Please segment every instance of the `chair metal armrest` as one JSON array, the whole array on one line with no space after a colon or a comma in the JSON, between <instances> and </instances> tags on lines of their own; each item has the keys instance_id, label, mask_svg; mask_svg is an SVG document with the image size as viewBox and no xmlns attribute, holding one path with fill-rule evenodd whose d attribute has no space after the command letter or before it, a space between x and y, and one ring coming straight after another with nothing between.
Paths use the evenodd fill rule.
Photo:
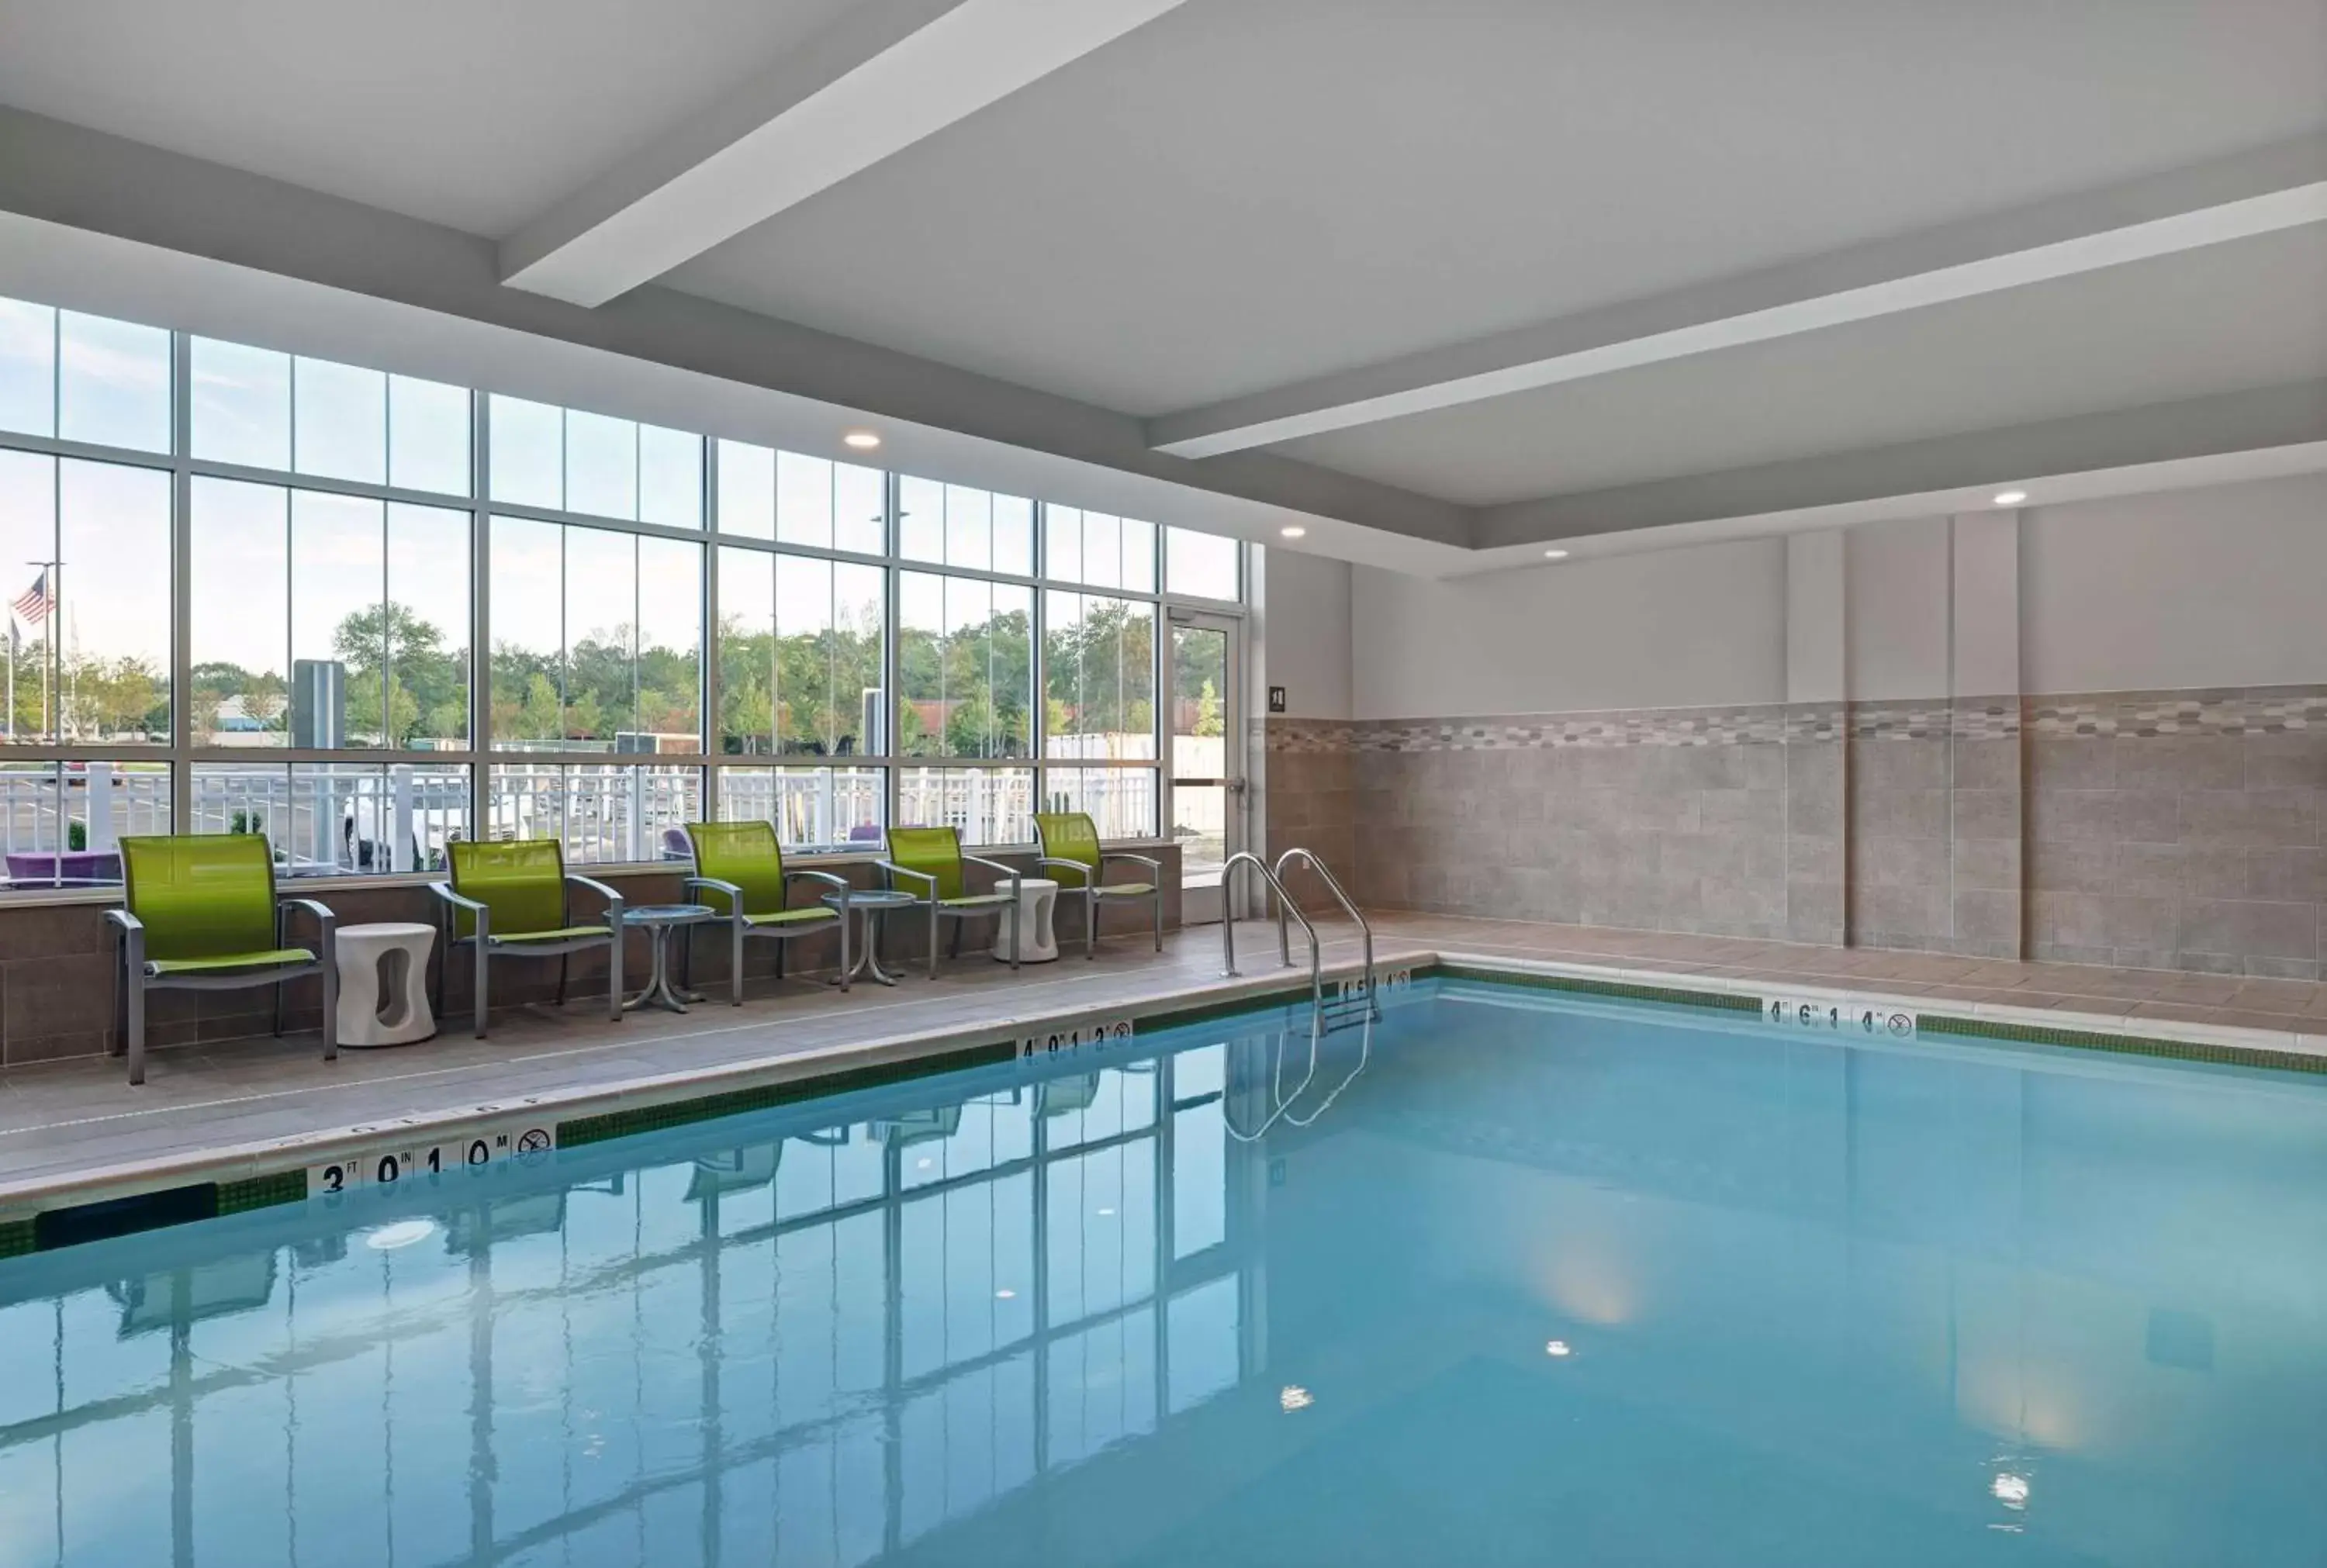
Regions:
<instances>
[{"instance_id":1,"label":"chair metal armrest","mask_svg":"<svg viewBox=\"0 0 2327 1568\"><path fill-rule=\"evenodd\" d=\"M126 909L108 909L104 912L107 922L120 929L124 935L142 934L145 929L143 921Z\"/></svg>"},{"instance_id":2,"label":"chair metal armrest","mask_svg":"<svg viewBox=\"0 0 2327 1568\"><path fill-rule=\"evenodd\" d=\"M1110 861L1128 861L1146 867L1160 883L1162 873L1161 863L1158 859L1128 852L1117 851L1111 852L1102 851L1100 863L1102 872Z\"/></svg>"},{"instance_id":3,"label":"chair metal armrest","mask_svg":"<svg viewBox=\"0 0 2327 1568\"><path fill-rule=\"evenodd\" d=\"M622 914L626 901L622 895L609 885L582 874L569 872L564 877L569 888L577 887L597 893L605 901L604 921L610 932L619 935L622 929Z\"/></svg>"},{"instance_id":4,"label":"chair metal armrest","mask_svg":"<svg viewBox=\"0 0 2327 1568\"><path fill-rule=\"evenodd\" d=\"M1072 871L1086 878L1095 881L1091 876L1092 869L1087 863L1054 857L1038 856L1037 863L1038 868L1050 870Z\"/></svg>"},{"instance_id":5,"label":"chair metal armrest","mask_svg":"<svg viewBox=\"0 0 2327 1568\"><path fill-rule=\"evenodd\" d=\"M737 919L741 918L741 888L736 884L717 879L697 876L683 878L682 891L708 891L724 895L727 901L725 918Z\"/></svg>"},{"instance_id":6,"label":"chair metal armrest","mask_svg":"<svg viewBox=\"0 0 2327 1568\"><path fill-rule=\"evenodd\" d=\"M965 863L984 867L996 873L997 884L1007 882L1008 895L1014 903L1023 896L1022 885L1023 874L1016 867L986 858L965 854L962 857Z\"/></svg>"},{"instance_id":7,"label":"chair metal armrest","mask_svg":"<svg viewBox=\"0 0 2327 1568\"><path fill-rule=\"evenodd\" d=\"M278 931L285 930L284 918L294 910L304 911L315 921L319 936L319 958L328 961L332 958L334 946L337 919L335 912L319 901L307 897L278 897Z\"/></svg>"},{"instance_id":8,"label":"chair metal armrest","mask_svg":"<svg viewBox=\"0 0 2327 1568\"><path fill-rule=\"evenodd\" d=\"M876 863L876 868L892 877L907 877L921 882L926 886L927 891L923 896L933 902L936 897L937 879L934 874L919 872L884 861Z\"/></svg>"},{"instance_id":9,"label":"chair metal armrest","mask_svg":"<svg viewBox=\"0 0 2327 1568\"><path fill-rule=\"evenodd\" d=\"M444 934L448 952L452 945L461 940L473 939L482 943L490 941L490 910L484 903L458 893L448 882L435 882L427 884L427 891L444 906ZM457 914L463 911L472 917L473 929L471 938L463 938L457 934Z\"/></svg>"},{"instance_id":10,"label":"chair metal armrest","mask_svg":"<svg viewBox=\"0 0 2327 1568\"><path fill-rule=\"evenodd\" d=\"M833 873L819 871L799 869L787 869L783 873L787 884L795 879L808 879L824 883L845 895L853 891L853 885L844 878Z\"/></svg>"},{"instance_id":11,"label":"chair metal armrest","mask_svg":"<svg viewBox=\"0 0 2327 1568\"><path fill-rule=\"evenodd\" d=\"M455 909L474 914L486 911L487 905L454 891L448 882L437 882L426 884L427 891L443 902Z\"/></svg>"}]
</instances>

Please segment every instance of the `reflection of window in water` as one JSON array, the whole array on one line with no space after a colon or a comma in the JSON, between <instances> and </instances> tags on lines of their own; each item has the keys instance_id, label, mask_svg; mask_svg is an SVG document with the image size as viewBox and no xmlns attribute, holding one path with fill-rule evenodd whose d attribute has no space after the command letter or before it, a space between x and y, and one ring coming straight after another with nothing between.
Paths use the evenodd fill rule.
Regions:
<instances>
[{"instance_id":1,"label":"reflection of window in water","mask_svg":"<svg viewBox=\"0 0 2327 1568\"><path fill-rule=\"evenodd\" d=\"M687 1195L688 1202L697 1202L715 1194L745 1191L774 1183L782 1153L780 1142L696 1156Z\"/></svg>"},{"instance_id":2,"label":"reflection of window in water","mask_svg":"<svg viewBox=\"0 0 2327 1568\"><path fill-rule=\"evenodd\" d=\"M518 1237L556 1233L565 1223L566 1192L563 1190L552 1192L493 1199L480 1206L459 1208L447 1216L447 1250L463 1255L491 1245Z\"/></svg>"},{"instance_id":3,"label":"reflection of window in water","mask_svg":"<svg viewBox=\"0 0 2327 1568\"><path fill-rule=\"evenodd\" d=\"M57 1409L95 1431L85 1447L17 1444L7 1498L62 1498L64 1546L33 1559L80 1561L89 1537L71 1512L109 1461L166 1403L192 1427L199 1451L236 1445L237 1467L196 1463L190 1517L199 1521L273 1498L265 1525L280 1531L285 1496L307 1526L379 1501L378 1469L280 1443L284 1410L360 1412L397 1457L396 1538L444 1543L430 1562L462 1555L472 1516L495 1520L491 1554L506 1557L592 1529L609 1489L642 1499L641 1561L683 1556L663 1507L718 1469L733 1561L778 1561L772 1520L803 1554L858 1562L965 1518L1229 1389L1252 1365L1243 1334L1260 1154L1221 1137L1216 1125L1229 1048L1210 1047L1165 1065L1109 1059L964 1096L958 1081L886 1090L880 1119L766 1134L743 1145L715 1128L601 1177L435 1208L442 1244L378 1255L358 1245L364 1225L87 1292L97 1337L141 1336L105 1358L79 1349L70 1309L53 1330L43 1302L33 1344L71 1369L64 1390L0 1406L0 1423ZM676 1447L613 1441L591 1458L592 1497L562 1490L567 1396L590 1433L685 1433ZM442 1470L404 1461L485 1412L491 1464L472 1474L464 1434ZM715 1273L720 1378L668 1376L675 1353L695 1364ZM164 1532L122 1561L169 1561L168 1507L159 1489L136 1506ZM236 1324L172 1339L172 1323L236 1313ZM246 1533L237 1559L276 1561L281 1549ZM253 1409L273 1421L271 1444L250 1438Z\"/></svg>"},{"instance_id":4,"label":"reflection of window in water","mask_svg":"<svg viewBox=\"0 0 2327 1568\"><path fill-rule=\"evenodd\" d=\"M119 1331L123 1337L167 1328L176 1321L198 1321L262 1307L269 1301L276 1277L277 1255L272 1252L239 1255L183 1269L107 1283L106 1292L122 1310Z\"/></svg>"}]
</instances>

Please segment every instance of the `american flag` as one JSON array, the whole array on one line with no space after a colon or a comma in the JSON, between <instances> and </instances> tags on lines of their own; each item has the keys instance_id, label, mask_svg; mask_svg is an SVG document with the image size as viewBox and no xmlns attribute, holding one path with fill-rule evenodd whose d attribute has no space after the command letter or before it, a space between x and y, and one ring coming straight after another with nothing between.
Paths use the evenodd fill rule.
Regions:
<instances>
[{"instance_id":1,"label":"american flag","mask_svg":"<svg viewBox=\"0 0 2327 1568\"><path fill-rule=\"evenodd\" d=\"M32 626L38 626L45 621L53 606L53 597L50 588L49 573L44 568L27 591L12 602L12 613Z\"/></svg>"}]
</instances>

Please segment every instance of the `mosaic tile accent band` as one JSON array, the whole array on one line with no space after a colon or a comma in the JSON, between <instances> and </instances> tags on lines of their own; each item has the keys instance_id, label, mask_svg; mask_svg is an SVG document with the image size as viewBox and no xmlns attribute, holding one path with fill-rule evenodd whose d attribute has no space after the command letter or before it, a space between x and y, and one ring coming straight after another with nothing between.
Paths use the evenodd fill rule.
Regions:
<instances>
[{"instance_id":1,"label":"mosaic tile accent band","mask_svg":"<svg viewBox=\"0 0 2327 1568\"><path fill-rule=\"evenodd\" d=\"M2077 694L1839 705L1743 705L1722 708L1627 710L1504 716L1358 721L1276 718L1265 722L1265 745L1272 752L1495 751L1572 747L1679 746L1765 744L1824 740L2002 740L2021 735L2139 737L2327 733L2327 686L2197 691Z\"/></svg>"},{"instance_id":2,"label":"mosaic tile accent band","mask_svg":"<svg viewBox=\"0 0 2327 1568\"><path fill-rule=\"evenodd\" d=\"M2135 738L2173 735L2238 735L2316 732L2327 735L2327 687L2304 686L2155 693L2090 694L2029 698L2029 724L2034 734Z\"/></svg>"},{"instance_id":3,"label":"mosaic tile accent band","mask_svg":"<svg viewBox=\"0 0 2327 1568\"><path fill-rule=\"evenodd\" d=\"M1265 731L1266 750L1276 753L1407 752L1795 744L1835 740L2011 739L2022 733L2021 699L2006 696L1900 704L1747 705L1709 709L1617 710L1551 714L1359 721L1273 719ZM2321 723L2327 726L2327 701L2321 702Z\"/></svg>"},{"instance_id":4,"label":"mosaic tile accent band","mask_svg":"<svg viewBox=\"0 0 2327 1568\"><path fill-rule=\"evenodd\" d=\"M1992 696L1917 703L1854 704L1849 709L1851 739L1863 741L1954 739L1961 741L2007 740L2019 736L2023 727L2022 700L2015 696Z\"/></svg>"}]
</instances>

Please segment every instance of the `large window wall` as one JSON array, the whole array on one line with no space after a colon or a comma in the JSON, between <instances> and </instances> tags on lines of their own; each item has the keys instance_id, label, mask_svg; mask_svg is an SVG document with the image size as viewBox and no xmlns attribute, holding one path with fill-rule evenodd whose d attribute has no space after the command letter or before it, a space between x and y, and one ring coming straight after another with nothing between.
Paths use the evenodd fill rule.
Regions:
<instances>
[{"instance_id":1,"label":"large window wall","mask_svg":"<svg viewBox=\"0 0 2327 1568\"><path fill-rule=\"evenodd\" d=\"M1158 635L1171 593L1214 603L1241 599L1241 546L1203 535L734 441L22 302L0 300L0 602L8 614L0 748L0 845L14 891L117 882L119 836L153 831L264 832L285 877L431 872L457 837L560 836L575 864L650 862L684 854L682 823L705 817L773 821L788 848L811 853L875 847L889 823L955 825L976 845L1030 844L1037 809L1089 809L1110 839L1154 836L1163 820Z\"/></svg>"}]
</instances>

